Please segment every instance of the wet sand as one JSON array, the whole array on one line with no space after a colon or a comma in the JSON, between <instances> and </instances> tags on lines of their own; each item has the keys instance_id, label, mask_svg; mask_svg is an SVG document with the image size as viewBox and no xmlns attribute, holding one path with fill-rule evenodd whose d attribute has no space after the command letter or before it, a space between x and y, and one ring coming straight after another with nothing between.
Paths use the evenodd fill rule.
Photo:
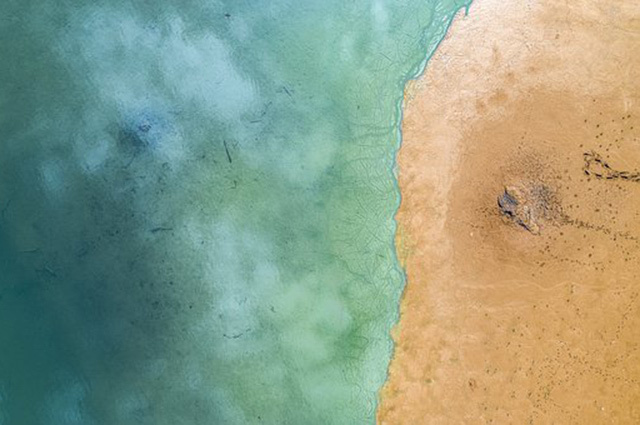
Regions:
<instances>
[{"instance_id":1,"label":"wet sand","mask_svg":"<svg viewBox=\"0 0 640 425\"><path fill-rule=\"evenodd\" d=\"M422 77L408 85L405 95L403 143L398 160L402 202L398 215L397 246L408 280L401 308L401 319L394 333L396 349L378 411L379 424L561 424L640 423L640 59L640 3L629 0L613 2L603 0L562 2L551 0L512 2L475 0L467 16L459 15Z\"/></svg>"}]
</instances>

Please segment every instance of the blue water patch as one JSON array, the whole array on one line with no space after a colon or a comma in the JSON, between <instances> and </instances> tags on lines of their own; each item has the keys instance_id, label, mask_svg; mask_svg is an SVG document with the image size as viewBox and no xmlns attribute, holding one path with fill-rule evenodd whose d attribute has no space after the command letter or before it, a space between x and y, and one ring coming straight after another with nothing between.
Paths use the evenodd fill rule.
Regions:
<instances>
[{"instance_id":1,"label":"blue water patch","mask_svg":"<svg viewBox=\"0 0 640 425\"><path fill-rule=\"evenodd\" d=\"M0 392L0 420L10 424L322 424L371 423L393 349L389 332L397 319L403 277L394 253L394 216L399 200L394 174L403 88L442 38L454 14L466 1L279 1L251 3L232 1L143 2L119 1L109 3L6 0L0 20L0 56L11 59L0 69Z\"/></svg>"}]
</instances>

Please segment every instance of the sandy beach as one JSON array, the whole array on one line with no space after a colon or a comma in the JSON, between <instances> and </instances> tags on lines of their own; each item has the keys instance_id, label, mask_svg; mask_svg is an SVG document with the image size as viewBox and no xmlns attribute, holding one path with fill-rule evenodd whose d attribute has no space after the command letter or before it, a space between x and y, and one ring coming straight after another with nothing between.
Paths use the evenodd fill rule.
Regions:
<instances>
[{"instance_id":1,"label":"sandy beach","mask_svg":"<svg viewBox=\"0 0 640 425\"><path fill-rule=\"evenodd\" d=\"M396 348L377 414L381 424L561 424L640 423L640 55L640 3L631 1L581 0L571 2L476 0L465 17L462 11L422 76L406 86L402 146L398 159L402 203L398 215L397 248L408 278L395 335Z\"/></svg>"}]
</instances>

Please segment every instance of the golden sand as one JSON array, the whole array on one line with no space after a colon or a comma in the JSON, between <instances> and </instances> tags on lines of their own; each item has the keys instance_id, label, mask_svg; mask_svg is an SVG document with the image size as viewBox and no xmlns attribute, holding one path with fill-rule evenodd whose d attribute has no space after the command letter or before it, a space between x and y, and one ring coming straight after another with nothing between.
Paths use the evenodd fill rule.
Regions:
<instances>
[{"instance_id":1,"label":"golden sand","mask_svg":"<svg viewBox=\"0 0 640 425\"><path fill-rule=\"evenodd\" d=\"M402 145L398 160L402 202L398 215L397 247L409 277L395 334L396 349L378 412L380 424L567 424L640 424L640 2L629 0L520 1L476 0L467 16L459 16L422 77L406 87ZM516 197L519 210L509 210L509 203Z\"/></svg>"}]
</instances>

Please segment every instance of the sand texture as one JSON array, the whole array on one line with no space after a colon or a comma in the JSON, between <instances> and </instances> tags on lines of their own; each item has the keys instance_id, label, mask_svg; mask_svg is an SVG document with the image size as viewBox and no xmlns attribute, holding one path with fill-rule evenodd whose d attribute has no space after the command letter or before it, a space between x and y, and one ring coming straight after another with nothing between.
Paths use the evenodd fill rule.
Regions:
<instances>
[{"instance_id":1,"label":"sand texture","mask_svg":"<svg viewBox=\"0 0 640 425\"><path fill-rule=\"evenodd\" d=\"M396 349L377 415L381 424L640 424L640 54L640 2L628 0L525 1L475 0L467 16L459 15L422 77L408 85L405 95L403 141L398 160L402 202L398 215L397 248L408 278L401 309L401 320L394 333Z\"/></svg>"}]
</instances>

